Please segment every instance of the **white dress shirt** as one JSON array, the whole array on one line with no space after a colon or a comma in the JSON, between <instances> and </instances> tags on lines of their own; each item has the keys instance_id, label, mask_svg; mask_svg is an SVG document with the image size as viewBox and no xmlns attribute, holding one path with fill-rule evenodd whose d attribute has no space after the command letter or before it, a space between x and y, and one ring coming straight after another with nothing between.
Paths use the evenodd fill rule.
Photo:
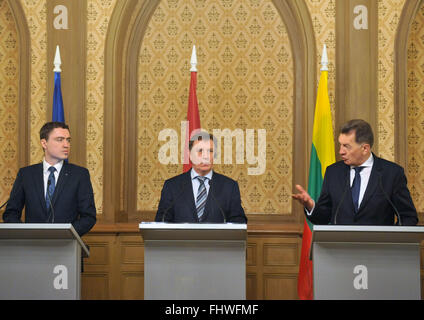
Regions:
<instances>
[{"instance_id":1,"label":"white dress shirt","mask_svg":"<svg viewBox=\"0 0 424 320\"><path fill-rule=\"evenodd\" d=\"M368 184L371 173L372 168L374 161L372 153L369 158L362 164L359 166L364 167L360 172L361 180L361 182L359 197L358 206L359 208ZM355 175L355 173L354 166L351 166L350 171L350 187L352 187L353 182Z\"/></svg>"},{"instance_id":2,"label":"white dress shirt","mask_svg":"<svg viewBox=\"0 0 424 320\"><path fill-rule=\"evenodd\" d=\"M48 195L47 194L47 192L48 178L50 174L50 172L48 169L53 165L48 164L44 158L43 161L43 168L44 186L44 196ZM54 166L56 170L54 173L55 179L55 186L57 183L57 181L61 170L63 166L63 160L54 165Z\"/></svg>"},{"instance_id":3,"label":"white dress shirt","mask_svg":"<svg viewBox=\"0 0 424 320\"><path fill-rule=\"evenodd\" d=\"M358 166L364 167L360 172L361 179L361 183L359 196L358 207L360 207L360 205L364 196L369 180L371 173L374 160L372 153L371 153L370 157L362 164ZM350 166L350 187L352 187L353 182L355 175L355 169L354 171L355 166ZM314 202L314 207L309 211L305 208L306 213L310 216L313 212L315 207L315 203Z\"/></svg>"},{"instance_id":4,"label":"white dress shirt","mask_svg":"<svg viewBox=\"0 0 424 320\"><path fill-rule=\"evenodd\" d=\"M191 177L192 181L193 193L195 201L196 201L197 197L198 190L200 183L198 179L197 180L197 176L201 176L193 169L191 169ZM209 179L205 179L205 185L207 194L209 193L210 183L213 174L213 170L211 170L205 177Z\"/></svg>"}]
</instances>

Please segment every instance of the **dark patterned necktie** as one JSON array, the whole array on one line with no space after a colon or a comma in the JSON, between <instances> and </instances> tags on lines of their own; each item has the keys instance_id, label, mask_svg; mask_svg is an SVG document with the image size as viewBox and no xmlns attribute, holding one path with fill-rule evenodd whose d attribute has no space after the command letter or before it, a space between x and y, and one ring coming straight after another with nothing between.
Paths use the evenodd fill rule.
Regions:
<instances>
[{"instance_id":1,"label":"dark patterned necktie","mask_svg":"<svg viewBox=\"0 0 424 320\"><path fill-rule=\"evenodd\" d=\"M351 189L354 206L355 213L357 213L359 209L359 198L361 182L361 178L360 174L361 170L365 167L356 167L354 168L355 172L355 175Z\"/></svg>"},{"instance_id":2,"label":"dark patterned necktie","mask_svg":"<svg viewBox=\"0 0 424 320\"><path fill-rule=\"evenodd\" d=\"M48 211L50 208L50 199L54 197L53 196L55 188L55 177L54 172L56 171L55 167L52 166L47 169L50 171L50 174L48 178L47 184L46 201L46 205Z\"/></svg>"},{"instance_id":3,"label":"dark patterned necktie","mask_svg":"<svg viewBox=\"0 0 424 320\"><path fill-rule=\"evenodd\" d=\"M199 185L198 191L196 199L196 207L197 215L199 219L199 221L202 221L202 218L204 211L207 198L207 193L205 184L205 180L209 178L199 176L195 177L197 178L200 184Z\"/></svg>"}]
</instances>

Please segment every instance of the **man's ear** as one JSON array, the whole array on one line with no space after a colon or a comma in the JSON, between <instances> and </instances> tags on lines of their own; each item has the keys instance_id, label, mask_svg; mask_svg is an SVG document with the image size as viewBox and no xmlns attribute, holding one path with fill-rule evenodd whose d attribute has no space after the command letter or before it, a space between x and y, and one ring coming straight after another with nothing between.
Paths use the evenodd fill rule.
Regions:
<instances>
[{"instance_id":1,"label":"man's ear","mask_svg":"<svg viewBox=\"0 0 424 320\"><path fill-rule=\"evenodd\" d=\"M41 139L40 142L42 146L43 149L46 149L46 143L47 143L46 139Z\"/></svg>"},{"instance_id":2,"label":"man's ear","mask_svg":"<svg viewBox=\"0 0 424 320\"><path fill-rule=\"evenodd\" d=\"M371 152L371 146L368 144L366 143L362 146L364 147L364 151L368 152L367 153Z\"/></svg>"}]
</instances>

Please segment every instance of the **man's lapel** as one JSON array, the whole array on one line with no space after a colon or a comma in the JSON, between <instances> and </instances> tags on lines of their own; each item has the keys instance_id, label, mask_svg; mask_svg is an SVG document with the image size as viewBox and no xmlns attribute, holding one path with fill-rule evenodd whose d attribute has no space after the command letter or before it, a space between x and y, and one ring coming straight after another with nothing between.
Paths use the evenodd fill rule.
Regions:
<instances>
[{"instance_id":1,"label":"man's lapel","mask_svg":"<svg viewBox=\"0 0 424 320\"><path fill-rule=\"evenodd\" d=\"M43 163L40 163L34 167L33 181L35 187L35 191L40 201L42 207L44 211L47 211L45 196L44 183L43 167Z\"/></svg>"},{"instance_id":2,"label":"man's lapel","mask_svg":"<svg viewBox=\"0 0 424 320\"><path fill-rule=\"evenodd\" d=\"M379 164L379 158L377 158L373 153L374 161L367 187L360 205L358 212L358 214L360 214L362 209L366 206L367 202L370 200L377 189L379 183L380 175L380 171L381 169Z\"/></svg>"},{"instance_id":3,"label":"man's lapel","mask_svg":"<svg viewBox=\"0 0 424 320\"><path fill-rule=\"evenodd\" d=\"M57 200L64 189L71 174L69 165L65 162L64 162L57 181L54 193L52 199L52 204L54 205L56 201Z\"/></svg>"},{"instance_id":4,"label":"man's lapel","mask_svg":"<svg viewBox=\"0 0 424 320\"><path fill-rule=\"evenodd\" d=\"M186 171L181 188L188 188L189 190L188 191L190 192L185 192L180 196L183 197L185 203L187 203L189 209L193 214L193 215L197 220L197 213L195 203L195 196L193 193L193 188L191 176L191 170Z\"/></svg>"}]
</instances>

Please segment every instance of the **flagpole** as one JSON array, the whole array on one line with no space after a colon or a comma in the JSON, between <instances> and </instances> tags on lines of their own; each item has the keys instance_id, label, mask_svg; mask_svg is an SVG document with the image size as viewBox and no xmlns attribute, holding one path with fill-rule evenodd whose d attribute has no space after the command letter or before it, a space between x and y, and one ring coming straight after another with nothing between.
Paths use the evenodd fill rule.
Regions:
<instances>
[{"instance_id":1,"label":"flagpole","mask_svg":"<svg viewBox=\"0 0 424 320\"><path fill-rule=\"evenodd\" d=\"M61 69L61 61L59 45L57 45L54 60L54 67L53 71L55 72L59 72L59 74L62 70Z\"/></svg>"},{"instance_id":2,"label":"flagpole","mask_svg":"<svg viewBox=\"0 0 424 320\"><path fill-rule=\"evenodd\" d=\"M326 168L330 164L335 162L334 138L332 124L330 107L327 90L328 64L328 59L326 45L324 44L322 53L321 64L321 73L318 88L314 117L310 164L309 170L308 187L308 192L312 199L317 201L319 197ZM302 244L298 278L298 295L301 300L309 300L313 299L313 263L310 259L309 255L312 241L312 234L313 226L306 217L305 219L302 240Z\"/></svg>"},{"instance_id":3,"label":"flagpole","mask_svg":"<svg viewBox=\"0 0 424 320\"><path fill-rule=\"evenodd\" d=\"M190 83L188 104L187 119L188 125L186 128L186 136L184 150L184 155L183 172L186 172L191 169L191 163L189 157L189 140L193 131L199 129L200 129L200 120L196 90L197 84L197 63L196 48L194 44L190 61L191 67L190 71L191 73L191 78Z\"/></svg>"},{"instance_id":4,"label":"flagpole","mask_svg":"<svg viewBox=\"0 0 424 320\"><path fill-rule=\"evenodd\" d=\"M54 76L54 90L53 94L52 115L52 121L61 122L65 122L63 102L61 88L61 63L60 50L57 44L54 60L54 70L53 68Z\"/></svg>"}]
</instances>

